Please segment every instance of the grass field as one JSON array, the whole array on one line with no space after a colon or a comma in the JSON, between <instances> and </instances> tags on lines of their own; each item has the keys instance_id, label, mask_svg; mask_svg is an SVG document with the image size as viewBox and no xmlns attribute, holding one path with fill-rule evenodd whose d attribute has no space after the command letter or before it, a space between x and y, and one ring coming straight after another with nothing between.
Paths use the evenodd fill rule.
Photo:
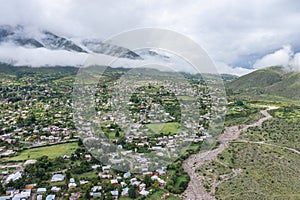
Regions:
<instances>
[{"instance_id":1,"label":"grass field","mask_svg":"<svg viewBox=\"0 0 300 200\"><path fill-rule=\"evenodd\" d=\"M146 125L150 130L156 134L164 133L165 134L175 134L179 133L180 124L176 122L172 122L168 123L158 123L148 124Z\"/></svg>"},{"instance_id":2,"label":"grass field","mask_svg":"<svg viewBox=\"0 0 300 200\"><path fill-rule=\"evenodd\" d=\"M52 159L53 158L60 157L58 156L71 155L78 147L77 141L72 143L68 143L55 145L42 147L25 150L17 154L19 155L16 156L7 158L3 158L4 161L23 161L31 159L36 159L45 155Z\"/></svg>"},{"instance_id":3,"label":"grass field","mask_svg":"<svg viewBox=\"0 0 300 200\"><path fill-rule=\"evenodd\" d=\"M148 195L147 199L152 200L156 200L161 199L162 195L166 193L167 193L169 192L165 192L160 190L160 191L155 192L149 196ZM171 195L167 198L165 199L169 200L180 200L180 198L172 195Z\"/></svg>"},{"instance_id":4,"label":"grass field","mask_svg":"<svg viewBox=\"0 0 300 200\"><path fill-rule=\"evenodd\" d=\"M180 101L197 101L197 98L190 96L176 96L176 98Z\"/></svg>"}]
</instances>

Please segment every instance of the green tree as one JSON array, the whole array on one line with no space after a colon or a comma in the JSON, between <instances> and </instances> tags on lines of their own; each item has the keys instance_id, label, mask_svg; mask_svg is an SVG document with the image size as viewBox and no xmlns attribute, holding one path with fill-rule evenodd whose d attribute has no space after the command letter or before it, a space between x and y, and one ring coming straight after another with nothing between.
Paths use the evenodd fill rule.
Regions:
<instances>
[{"instance_id":1,"label":"green tree","mask_svg":"<svg viewBox=\"0 0 300 200\"><path fill-rule=\"evenodd\" d=\"M151 177L149 175L145 175L144 178L143 182L145 183L148 188L150 186L152 181L151 182Z\"/></svg>"},{"instance_id":2,"label":"green tree","mask_svg":"<svg viewBox=\"0 0 300 200\"><path fill-rule=\"evenodd\" d=\"M85 199L89 200L91 197L90 196L90 192L87 190L86 189L85 195Z\"/></svg>"},{"instance_id":3,"label":"green tree","mask_svg":"<svg viewBox=\"0 0 300 200\"><path fill-rule=\"evenodd\" d=\"M5 192L5 190L2 184L0 182L0 194L4 194Z\"/></svg>"},{"instance_id":4,"label":"green tree","mask_svg":"<svg viewBox=\"0 0 300 200\"><path fill-rule=\"evenodd\" d=\"M137 197L136 192L136 188L135 187L132 187L128 190L128 194L130 198L135 199Z\"/></svg>"},{"instance_id":5,"label":"green tree","mask_svg":"<svg viewBox=\"0 0 300 200\"><path fill-rule=\"evenodd\" d=\"M119 130L117 130L115 134L115 137L119 137L120 135Z\"/></svg>"},{"instance_id":6,"label":"green tree","mask_svg":"<svg viewBox=\"0 0 300 200\"><path fill-rule=\"evenodd\" d=\"M71 178L71 174L68 170L66 173L66 179L69 180Z\"/></svg>"}]
</instances>

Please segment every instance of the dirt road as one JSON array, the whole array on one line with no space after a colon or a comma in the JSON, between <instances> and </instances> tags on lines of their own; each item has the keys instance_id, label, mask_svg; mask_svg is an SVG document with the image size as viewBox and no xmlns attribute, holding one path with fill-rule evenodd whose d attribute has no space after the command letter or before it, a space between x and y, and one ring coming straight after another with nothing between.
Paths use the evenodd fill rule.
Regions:
<instances>
[{"instance_id":1,"label":"dirt road","mask_svg":"<svg viewBox=\"0 0 300 200\"><path fill-rule=\"evenodd\" d=\"M254 123L249 125L244 125L239 128L239 126L226 127L224 133L218 137L220 144L216 149L207 151L192 155L187 159L183 162L183 166L184 170L188 173L191 179L187 188L185 192L181 196L182 199L191 200L211 200L215 199L214 196L214 189L209 194L203 186L201 181L202 177L195 170L205 163L212 161L216 159L218 154L219 154L227 147L229 142L233 141L238 139L241 132L246 130L250 127L260 126L265 121L273 117L266 111L278 108L270 105L267 110L261 110L261 113L265 116Z\"/></svg>"}]
</instances>

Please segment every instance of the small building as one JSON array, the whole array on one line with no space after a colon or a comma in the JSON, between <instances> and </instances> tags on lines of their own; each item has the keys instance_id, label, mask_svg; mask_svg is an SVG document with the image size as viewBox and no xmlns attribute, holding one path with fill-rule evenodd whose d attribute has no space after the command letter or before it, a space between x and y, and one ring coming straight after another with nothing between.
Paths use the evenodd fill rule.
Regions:
<instances>
[{"instance_id":1,"label":"small building","mask_svg":"<svg viewBox=\"0 0 300 200\"><path fill-rule=\"evenodd\" d=\"M37 195L37 196L36 200L42 200L43 199L43 195Z\"/></svg>"},{"instance_id":2,"label":"small building","mask_svg":"<svg viewBox=\"0 0 300 200\"><path fill-rule=\"evenodd\" d=\"M111 182L110 183L115 186L118 184L118 180L117 179L113 179L109 181Z\"/></svg>"},{"instance_id":3,"label":"small building","mask_svg":"<svg viewBox=\"0 0 300 200\"><path fill-rule=\"evenodd\" d=\"M73 182L71 182L68 184L68 188L72 189L77 187L77 184Z\"/></svg>"},{"instance_id":4,"label":"small building","mask_svg":"<svg viewBox=\"0 0 300 200\"><path fill-rule=\"evenodd\" d=\"M115 191L111 191L112 198L114 199L118 199L119 194L118 190L113 190Z\"/></svg>"},{"instance_id":5,"label":"small building","mask_svg":"<svg viewBox=\"0 0 300 200\"><path fill-rule=\"evenodd\" d=\"M55 200L55 195L51 194L52 195L47 195L46 200Z\"/></svg>"},{"instance_id":6,"label":"small building","mask_svg":"<svg viewBox=\"0 0 300 200\"><path fill-rule=\"evenodd\" d=\"M52 193L53 192L58 192L62 189L60 187L54 186L51 188Z\"/></svg>"},{"instance_id":7,"label":"small building","mask_svg":"<svg viewBox=\"0 0 300 200\"><path fill-rule=\"evenodd\" d=\"M138 193L142 196L146 196L150 193L148 191L144 190L143 190Z\"/></svg>"},{"instance_id":8,"label":"small building","mask_svg":"<svg viewBox=\"0 0 300 200\"><path fill-rule=\"evenodd\" d=\"M43 194L47 192L47 189L45 188L37 188L37 193L39 194Z\"/></svg>"},{"instance_id":9,"label":"small building","mask_svg":"<svg viewBox=\"0 0 300 200\"><path fill-rule=\"evenodd\" d=\"M64 175L60 174L54 174L52 177L51 182L60 182L64 180Z\"/></svg>"},{"instance_id":10,"label":"small building","mask_svg":"<svg viewBox=\"0 0 300 200\"><path fill-rule=\"evenodd\" d=\"M129 188L127 187L125 188L123 188L121 194L121 196L128 196L129 194L128 195Z\"/></svg>"},{"instance_id":11,"label":"small building","mask_svg":"<svg viewBox=\"0 0 300 200\"><path fill-rule=\"evenodd\" d=\"M38 185L36 184L27 184L25 187L25 189L33 189Z\"/></svg>"},{"instance_id":12,"label":"small building","mask_svg":"<svg viewBox=\"0 0 300 200\"><path fill-rule=\"evenodd\" d=\"M127 172L122 176L126 179L131 177L131 174L129 170L128 172Z\"/></svg>"}]
</instances>

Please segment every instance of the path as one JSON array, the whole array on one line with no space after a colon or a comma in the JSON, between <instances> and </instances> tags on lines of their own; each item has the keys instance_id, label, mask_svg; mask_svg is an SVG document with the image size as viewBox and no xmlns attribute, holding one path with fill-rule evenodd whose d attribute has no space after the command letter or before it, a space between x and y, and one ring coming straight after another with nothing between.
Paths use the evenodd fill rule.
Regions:
<instances>
[{"instance_id":1,"label":"path","mask_svg":"<svg viewBox=\"0 0 300 200\"><path fill-rule=\"evenodd\" d=\"M201 177L195 170L205 163L215 160L220 153L227 147L229 142L233 141L238 139L241 132L247 130L248 128L262 125L262 123L273 117L266 111L278 108L274 106L270 106L265 110L261 110L261 112L265 117L261 118L256 122L252 124L242 126L239 130L239 126L226 127L224 133L218 137L220 144L216 149L207 151L192 155L187 159L183 162L183 166L184 170L188 173L191 179L187 188L181 196L182 199L191 200L211 200L215 199L214 196L214 187L212 192L208 193L202 184ZM238 171L233 174L237 175Z\"/></svg>"}]
</instances>

